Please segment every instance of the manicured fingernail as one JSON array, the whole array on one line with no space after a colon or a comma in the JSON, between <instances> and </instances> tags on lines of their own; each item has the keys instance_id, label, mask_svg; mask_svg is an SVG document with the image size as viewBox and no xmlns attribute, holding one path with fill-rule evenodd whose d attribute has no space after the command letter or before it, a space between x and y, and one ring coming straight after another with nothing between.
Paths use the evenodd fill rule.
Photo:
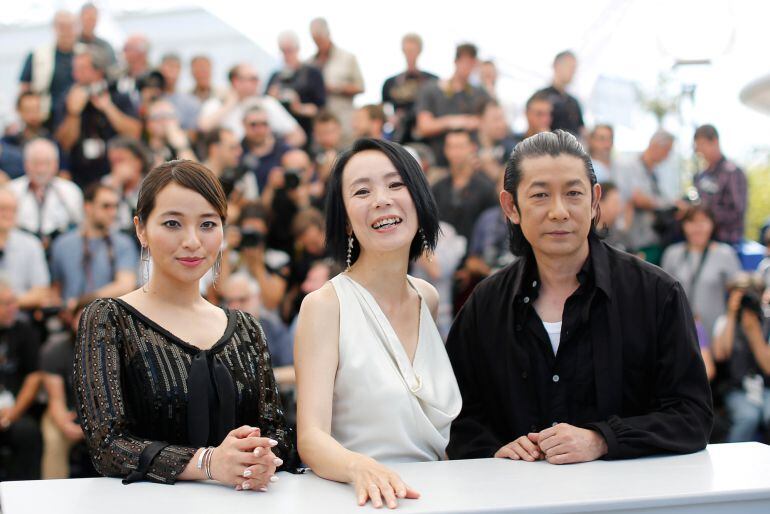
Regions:
<instances>
[{"instance_id":1,"label":"manicured fingernail","mask_svg":"<svg viewBox=\"0 0 770 514\"><path fill-rule=\"evenodd\" d=\"M260 488L260 491L265 492L267 492L268 488L267 490L267 487L264 487Z\"/></svg>"},{"instance_id":2,"label":"manicured fingernail","mask_svg":"<svg viewBox=\"0 0 770 514\"><path fill-rule=\"evenodd\" d=\"M250 477L252 475L252 471L250 469L246 469L243 473L243 477Z\"/></svg>"},{"instance_id":3,"label":"manicured fingernail","mask_svg":"<svg viewBox=\"0 0 770 514\"><path fill-rule=\"evenodd\" d=\"M235 486L235 490L238 491L242 490L242 488L240 484Z\"/></svg>"},{"instance_id":4,"label":"manicured fingernail","mask_svg":"<svg viewBox=\"0 0 770 514\"><path fill-rule=\"evenodd\" d=\"M274 462L274 465L279 466L283 464L283 461L279 458L275 458L273 462Z\"/></svg>"},{"instance_id":5,"label":"manicured fingernail","mask_svg":"<svg viewBox=\"0 0 770 514\"><path fill-rule=\"evenodd\" d=\"M270 481L273 482L277 482L279 479L280 478L274 475L270 477Z\"/></svg>"},{"instance_id":6,"label":"manicured fingernail","mask_svg":"<svg viewBox=\"0 0 770 514\"><path fill-rule=\"evenodd\" d=\"M242 486L243 489L246 490L251 488L251 484L248 482L244 482Z\"/></svg>"},{"instance_id":7,"label":"manicured fingernail","mask_svg":"<svg viewBox=\"0 0 770 514\"><path fill-rule=\"evenodd\" d=\"M253 452L255 456L259 457L260 456L262 452L262 448L260 447L256 447L258 448L255 448L254 452Z\"/></svg>"},{"instance_id":8,"label":"manicured fingernail","mask_svg":"<svg viewBox=\"0 0 770 514\"><path fill-rule=\"evenodd\" d=\"M276 440L270 439L269 438L268 442L271 447L275 446L279 443Z\"/></svg>"}]
</instances>

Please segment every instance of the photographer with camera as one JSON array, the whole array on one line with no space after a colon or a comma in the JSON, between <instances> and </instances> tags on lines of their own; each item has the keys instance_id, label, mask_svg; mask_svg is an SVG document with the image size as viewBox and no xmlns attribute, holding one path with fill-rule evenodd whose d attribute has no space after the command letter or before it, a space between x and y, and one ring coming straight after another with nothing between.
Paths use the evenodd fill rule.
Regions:
<instances>
[{"instance_id":1,"label":"photographer with camera","mask_svg":"<svg viewBox=\"0 0 770 514\"><path fill-rule=\"evenodd\" d=\"M286 292L290 257L286 253L268 246L266 236L268 230L267 213L259 203L248 203L243 206L237 223L229 225L225 231L226 244L223 250L220 282L225 283L231 274L245 273L256 280L259 286L262 307L267 311L275 311Z\"/></svg>"},{"instance_id":2,"label":"photographer with camera","mask_svg":"<svg viewBox=\"0 0 770 514\"><path fill-rule=\"evenodd\" d=\"M271 171L280 164L282 157L291 147L281 138L275 135L271 127L268 114L265 110L258 106L251 106L245 113L243 117L244 136L242 142L243 153L241 159L241 165L255 176L259 191L263 191L267 188L268 177Z\"/></svg>"},{"instance_id":3,"label":"photographer with camera","mask_svg":"<svg viewBox=\"0 0 770 514\"><path fill-rule=\"evenodd\" d=\"M312 164L308 155L303 150L290 150L284 154L281 160L281 166L274 168L271 172L261 198L263 207L270 213L270 226L268 234L268 242L271 247L279 249L291 255L294 249L294 239L291 233L292 222L299 211L311 206L310 186L309 182L313 172Z\"/></svg>"},{"instance_id":4,"label":"photographer with camera","mask_svg":"<svg viewBox=\"0 0 770 514\"><path fill-rule=\"evenodd\" d=\"M233 132L226 128L219 127L203 135L200 147L205 160L203 164L211 170L219 179L228 200L228 217L237 218L237 214L244 203L257 201L259 195L258 188L254 174L250 173L245 167L239 164L243 148Z\"/></svg>"},{"instance_id":5,"label":"photographer with camera","mask_svg":"<svg viewBox=\"0 0 770 514\"><path fill-rule=\"evenodd\" d=\"M731 425L726 442L753 441L760 427L770 428L770 348L768 341L770 326L761 302L764 285L760 277L742 272L731 282L726 314L718 319L715 324L712 351L717 362L724 362L728 371L728 389L725 396L725 401Z\"/></svg>"},{"instance_id":6,"label":"photographer with camera","mask_svg":"<svg viewBox=\"0 0 770 514\"><path fill-rule=\"evenodd\" d=\"M305 146L309 146L312 135L313 119L326 102L326 92L323 76L320 70L308 64L303 63L299 57L299 41L297 35L290 31L285 31L278 36L278 43L284 62L283 67L271 75L267 85L267 94L279 100L284 107L292 114L304 131L308 141Z\"/></svg>"},{"instance_id":7,"label":"photographer with camera","mask_svg":"<svg viewBox=\"0 0 770 514\"><path fill-rule=\"evenodd\" d=\"M101 48L86 45L77 48L73 63L73 77L75 81L62 102L55 108L54 122L56 126L55 137L63 149L70 153L70 168L74 182L82 188L106 174L109 169L106 154L106 142L116 135L128 136L138 138L141 132L141 124L129 97L117 91L113 85L108 84L105 78L108 60Z\"/></svg>"},{"instance_id":8,"label":"photographer with camera","mask_svg":"<svg viewBox=\"0 0 770 514\"><path fill-rule=\"evenodd\" d=\"M198 160L192 149L191 144L185 132L182 128L175 108L168 100L161 98L151 103L148 109L146 123L145 141L153 156L153 166L159 165L164 162L176 159Z\"/></svg>"},{"instance_id":9,"label":"photographer with camera","mask_svg":"<svg viewBox=\"0 0 770 514\"><path fill-rule=\"evenodd\" d=\"M674 140L673 134L660 130L654 133L647 147L641 154L621 164L618 169L619 184L624 198L633 209L633 220L629 226L628 239L631 249L646 261L658 265L661 261L662 253L668 229L676 224L677 209L674 198L669 197L661 186L663 180L659 166L668 159Z\"/></svg>"}]
</instances>

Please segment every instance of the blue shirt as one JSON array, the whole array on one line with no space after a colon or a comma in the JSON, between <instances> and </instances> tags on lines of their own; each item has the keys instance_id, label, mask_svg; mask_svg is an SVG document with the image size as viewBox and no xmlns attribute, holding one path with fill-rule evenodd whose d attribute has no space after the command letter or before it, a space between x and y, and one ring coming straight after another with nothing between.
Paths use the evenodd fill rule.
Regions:
<instances>
[{"instance_id":1,"label":"blue shirt","mask_svg":"<svg viewBox=\"0 0 770 514\"><path fill-rule=\"evenodd\" d=\"M136 246L130 237L120 232L112 232L109 237L109 245L106 238L89 239L86 251L81 230L77 229L62 235L53 242L51 252L51 266L52 281L60 283L62 298L66 301L95 291L114 281L117 271L127 271L136 272L138 268L138 254Z\"/></svg>"}]
</instances>

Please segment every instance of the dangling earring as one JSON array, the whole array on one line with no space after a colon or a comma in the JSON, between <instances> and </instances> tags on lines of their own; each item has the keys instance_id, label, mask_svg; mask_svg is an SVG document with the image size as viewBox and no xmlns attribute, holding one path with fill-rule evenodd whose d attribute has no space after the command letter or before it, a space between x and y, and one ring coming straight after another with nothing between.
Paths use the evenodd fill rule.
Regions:
<instances>
[{"instance_id":1,"label":"dangling earring","mask_svg":"<svg viewBox=\"0 0 770 514\"><path fill-rule=\"evenodd\" d=\"M432 252L430 251L430 247L428 241L422 228L419 229L419 234L422 240L422 245L423 253L427 258L429 262L433 262L432 256Z\"/></svg>"},{"instance_id":2,"label":"dangling earring","mask_svg":"<svg viewBox=\"0 0 770 514\"><path fill-rule=\"evenodd\" d=\"M354 239L352 233L351 233L348 238L347 256L346 261L347 266L346 271L350 271L351 266L352 254Z\"/></svg>"},{"instance_id":3,"label":"dangling earring","mask_svg":"<svg viewBox=\"0 0 770 514\"><path fill-rule=\"evenodd\" d=\"M213 283L214 289L216 289L218 280L221 274L222 258L223 254L221 248L218 255L212 268L213 278Z\"/></svg>"},{"instance_id":4,"label":"dangling earring","mask_svg":"<svg viewBox=\"0 0 770 514\"><path fill-rule=\"evenodd\" d=\"M143 281L142 290L145 293L147 293L147 286L149 279L149 271L150 255L148 246L142 244L140 252L140 256L142 269L142 283Z\"/></svg>"}]
</instances>

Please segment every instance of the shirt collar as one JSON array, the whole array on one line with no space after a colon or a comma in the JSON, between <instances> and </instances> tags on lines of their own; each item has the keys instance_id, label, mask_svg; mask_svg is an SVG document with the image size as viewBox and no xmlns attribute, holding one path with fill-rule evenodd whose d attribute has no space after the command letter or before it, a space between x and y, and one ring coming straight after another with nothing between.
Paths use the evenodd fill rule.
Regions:
<instances>
[{"instance_id":1,"label":"shirt collar","mask_svg":"<svg viewBox=\"0 0 770 514\"><path fill-rule=\"evenodd\" d=\"M592 278L596 286L603 291L607 298L611 298L612 288L609 265L608 249L593 231L588 235L589 245L589 257L581 268L577 275L578 282L583 285ZM521 258L521 264L518 269L513 285L514 302L529 303L537 297L540 285L540 281L534 254L530 251Z\"/></svg>"}]
</instances>

